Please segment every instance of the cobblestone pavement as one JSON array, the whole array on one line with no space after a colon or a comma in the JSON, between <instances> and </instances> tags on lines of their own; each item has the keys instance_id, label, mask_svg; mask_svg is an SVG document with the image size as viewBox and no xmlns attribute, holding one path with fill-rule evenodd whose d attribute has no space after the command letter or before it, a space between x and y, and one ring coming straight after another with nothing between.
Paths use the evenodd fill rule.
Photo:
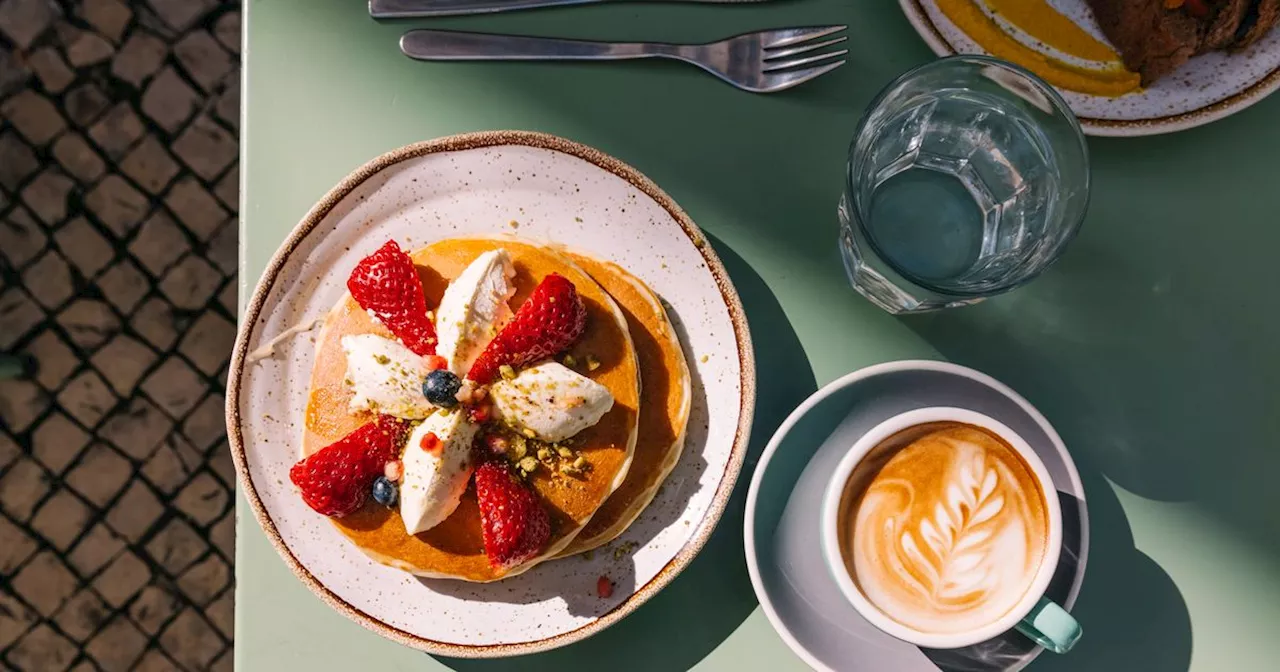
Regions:
<instances>
[{"instance_id":1,"label":"cobblestone pavement","mask_svg":"<svg viewBox=\"0 0 1280 672\"><path fill-rule=\"evenodd\" d=\"M0 381L0 668L37 671L231 670L234 471L225 442L222 408L236 304L240 2L205 0L0 0L0 353L29 353L40 366L31 379Z\"/></svg>"}]
</instances>

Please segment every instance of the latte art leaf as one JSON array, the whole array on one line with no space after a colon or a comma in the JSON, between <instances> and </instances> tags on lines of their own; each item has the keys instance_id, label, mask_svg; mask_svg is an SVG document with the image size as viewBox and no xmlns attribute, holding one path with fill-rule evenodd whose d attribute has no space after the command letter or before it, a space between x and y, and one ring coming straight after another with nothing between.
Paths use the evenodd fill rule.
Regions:
<instances>
[{"instance_id":1,"label":"latte art leaf","mask_svg":"<svg viewBox=\"0 0 1280 672\"><path fill-rule=\"evenodd\" d=\"M986 552L981 543L992 536L991 524L1004 506L1004 497L994 493L999 482L996 470L986 468L984 456L980 453L960 464L956 480L947 486L945 499L936 503L933 519L925 518L920 521L917 534L928 553L923 550L911 531L904 532L900 540L901 560L910 573L925 579L919 586L931 601L941 604L958 599L967 601L984 593L992 587L992 576L982 567Z\"/></svg>"},{"instance_id":2,"label":"latte art leaf","mask_svg":"<svg viewBox=\"0 0 1280 672\"><path fill-rule=\"evenodd\" d=\"M956 423L919 436L876 469L857 507L850 551L859 587L872 602L901 623L932 632L959 632L992 621L1012 607L1023 594L1044 553L1045 511L1042 496L1032 475L1012 450L977 428Z\"/></svg>"}]
</instances>

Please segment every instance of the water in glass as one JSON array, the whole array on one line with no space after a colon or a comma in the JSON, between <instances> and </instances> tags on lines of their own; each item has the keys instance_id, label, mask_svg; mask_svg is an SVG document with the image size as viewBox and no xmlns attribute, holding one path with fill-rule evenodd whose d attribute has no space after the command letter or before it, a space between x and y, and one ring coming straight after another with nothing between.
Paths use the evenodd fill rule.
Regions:
<instances>
[{"instance_id":1,"label":"water in glass","mask_svg":"<svg viewBox=\"0 0 1280 672\"><path fill-rule=\"evenodd\" d=\"M892 85L870 111L851 150L848 190L841 205L846 259L854 285L875 302L896 313L968 303L1021 284L1045 268L1058 255L1079 224L1087 197L1087 163L1074 118L1064 117L1045 93L1029 86L1020 72L1004 70L1004 63L964 56L958 72L934 63Z\"/></svg>"}]
</instances>

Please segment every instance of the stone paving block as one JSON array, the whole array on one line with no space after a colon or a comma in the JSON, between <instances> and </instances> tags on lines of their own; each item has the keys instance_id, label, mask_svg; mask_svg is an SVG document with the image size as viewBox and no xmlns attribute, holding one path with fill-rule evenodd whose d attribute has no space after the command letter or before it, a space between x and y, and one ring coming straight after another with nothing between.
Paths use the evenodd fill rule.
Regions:
<instances>
[{"instance_id":1,"label":"stone paving block","mask_svg":"<svg viewBox=\"0 0 1280 672\"><path fill-rule=\"evenodd\" d=\"M130 314L150 290L150 281L145 275L133 262L126 258L121 260L101 274L97 283L99 288L108 302L124 315Z\"/></svg>"},{"instance_id":2,"label":"stone paving block","mask_svg":"<svg viewBox=\"0 0 1280 672\"><path fill-rule=\"evenodd\" d=\"M22 200L29 210L50 227L61 223L68 213L68 198L76 183L55 167L51 166L40 173L28 183L21 193Z\"/></svg>"},{"instance_id":3,"label":"stone paving block","mask_svg":"<svg viewBox=\"0 0 1280 672\"><path fill-rule=\"evenodd\" d=\"M101 34L118 43L124 34L133 16L133 12L127 4L121 0L85 0L78 8L78 14L94 27Z\"/></svg>"},{"instance_id":4,"label":"stone paving block","mask_svg":"<svg viewBox=\"0 0 1280 672\"><path fill-rule=\"evenodd\" d=\"M216 0L146 0L146 4L169 26L176 31L182 31L192 26L217 4Z\"/></svg>"},{"instance_id":5,"label":"stone paving block","mask_svg":"<svg viewBox=\"0 0 1280 672\"><path fill-rule=\"evenodd\" d=\"M63 488L46 500L36 512L31 522L31 527L57 550L64 554L88 527L92 511L87 505L69 490Z\"/></svg>"},{"instance_id":6,"label":"stone paving block","mask_svg":"<svg viewBox=\"0 0 1280 672\"><path fill-rule=\"evenodd\" d=\"M238 149L235 137L207 116L198 116L195 121L188 125L172 146L173 152L198 175L205 180L213 180L238 157Z\"/></svg>"},{"instance_id":7,"label":"stone paving block","mask_svg":"<svg viewBox=\"0 0 1280 672\"><path fill-rule=\"evenodd\" d=\"M133 147L120 163L121 170L131 179L152 195L158 195L179 171L179 166L162 143L153 134L149 134Z\"/></svg>"},{"instance_id":8,"label":"stone paving block","mask_svg":"<svg viewBox=\"0 0 1280 672\"><path fill-rule=\"evenodd\" d=\"M189 242L181 227L162 209L157 209L144 221L135 237L129 245L129 250L133 258L154 276L158 277L190 249Z\"/></svg>"},{"instance_id":9,"label":"stone paving block","mask_svg":"<svg viewBox=\"0 0 1280 672\"><path fill-rule=\"evenodd\" d=\"M106 166L104 161L83 136L77 133L66 133L58 138L55 142L52 149L55 158L69 174L75 177L82 183L90 183L96 180L105 172Z\"/></svg>"},{"instance_id":10,"label":"stone paving block","mask_svg":"<svg viewBox=\"0 0 1280 672\"><path fill-rule=\"evenodd\" d=\"M169 50L167 43L149 31L140 28L134 30L116 54L111 67L112 75L132 85L137 88L160 68Z\"/></svg>"},{"instance_id":11,"label":"stone paving block","mask_svg":"<svg viewBox=\"0 0 1280 672\"><path fill-rule=\"evenodd\" d=\"M69 266L57 252L49 250L29 266L22 274L24 283L35 299L47 309L53 309L59 306L73 295L74 289Z\"/></svg>"},{"instance_id":12,"label":"stone paving block","mask_svg":"<svg viewBox=\"0 0 1280 672\"><path fill-rule=\"evenodd\" d=\"M76 217L57 230L54 235L55 242L62 254L86 278L91 278L108 265L115 254L110 242L84 217Z\"/></svg>"},{"instance_id":13,"label":"stone paving block","mask_svg":"<svg viewBox=\"0 0 1280 672\"><path fill-rule=\"evenodd\" d=\"M0 32L18 47L24 49L29 46L48 29L52 27L54 22L62 13L60 7L52 0L2 0L0 4Z\"/></svg>"},{"instance_id":14,"label":"stone paving block","mask_svg":"<svg viewBox=\"0 0 1280 672\"><path fill-rule=\"evenodd\" d=\"M132 476L133 465L108 444L99 442L88 449L79 463L67 475L64 482L97 508L105 508L117 494L121 492Z\"/></svg>"},{"instance_id":15,"label":"stone paving block","mask_svg":"<svg viewBox=\"0 0 1280 672\"><path fill-rule=\"evenodd\" d=\"M87 127L102 116L111 105L111 101L98 85L92 82L88 82L70 89L64 96L64 104L67 116L75 124L82 127Z\"/></svg>"},{"instance_id":16,"label":"stone paving block","mask_svg":"<svg viewBox=\"0 0 1280 672\"><path fill-rule=\"evenodd\" d=\"M75 78L75 74L68 65L56 48L50 46L37 49L27 57L27 63L37 76L46 90L52 93L61 93Z\"/></svg>"},{"instance_id":17,"label":"stone paving block","mask_svg":"<svg viewBox=\"0 0 1280 672\"><path fill-rule=\"evenodd\" d=\"M141 100L141 109L144 114L169 133L177 133L197 108L200 99L198 94L182 78L172 67L166 67L148 84Z\"/></svg>"},{"instance_id":18,"label":"stone paving block","mask_svg":"<svg viewBox=\"0 0 1280 672\"><path fill-rule=\"evenodd\" d=\"M54 410L41 421L33 431L30 441L32 445L32 456L52 474L62 474L80 455L91 440L91 436L67 415L59 410Z\"/></svg>"},{"instance_id":19,"label":"stone paving block","mask_svg":"<svg viewBox=\"0 0 1280 672\"><path fill-rule=\"evenodd\" d=\"M213 627L193 608L187 608L164 631L160 637L161 646L178 663L190 669L206 669L209 665L225 648L221 638Z\"/></svg>"}]
</instances>

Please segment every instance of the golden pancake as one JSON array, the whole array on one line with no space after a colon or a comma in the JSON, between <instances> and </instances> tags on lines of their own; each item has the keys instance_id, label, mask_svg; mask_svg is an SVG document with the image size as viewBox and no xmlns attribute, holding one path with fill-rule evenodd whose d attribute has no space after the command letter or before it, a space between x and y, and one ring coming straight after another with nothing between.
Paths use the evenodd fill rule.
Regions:
<instances>
[{"instance_id":1,"label":"golden pancake","mask_svg":"<svg viewBox=\"0 0 1280 672\"><path fill-rule=\"evenodd\" d=\"M516 272L513 282L517 290L509 305L516 309L546 275L556 271L574 283L588 311L586 332L568 353L583 362L589 354L602 364L594 371L579 371L609 389L615 398L614 406L598 423L574 437L574 447L592 466L578 479L538 470L528 480L550 513L552 532L544 555L505 571L492 569L484 553L479 511L473 487L469 487L457 509L444 522L418 535L408 535L398 511L371 502L353 514L332 520L338 529L375 560L421 576L487 582L518 574L561 551L580 531L610 494L622 483L631 463L635 443L640 393L639 366L625 318L611 297L586 273L561 254L540 245L510 237L443 240L410 254L418 266L429 307L437 307L448 283L481 253L502 247L510 253ZM347 362L339 340L345 335L372 333L390 337L390 333L361 309L348 294L331 310L319 335L307 409L303 453L308 456L371 420L370 414L351 414L348 409L351 392L343 382Z\"/></svg>"},{"instance_id":2,"label":"golden pancake","mask_svg":"<svg viewBox=\"0 0 1280 672\"><path fill-rule=\"evenodd\" d=\"M680 341L657 295L640 280L616 264L596 259L575 250L561 250L586 271L614 298L625 316L639 360L642 384L638 434L633 460L623 483L605 502L584 529L559 555L564 556L583 552L607 543L625 531L653 499L663 482L674 468L682 452L691 403L690 375Z\"/></svg>"}]
</instances>

